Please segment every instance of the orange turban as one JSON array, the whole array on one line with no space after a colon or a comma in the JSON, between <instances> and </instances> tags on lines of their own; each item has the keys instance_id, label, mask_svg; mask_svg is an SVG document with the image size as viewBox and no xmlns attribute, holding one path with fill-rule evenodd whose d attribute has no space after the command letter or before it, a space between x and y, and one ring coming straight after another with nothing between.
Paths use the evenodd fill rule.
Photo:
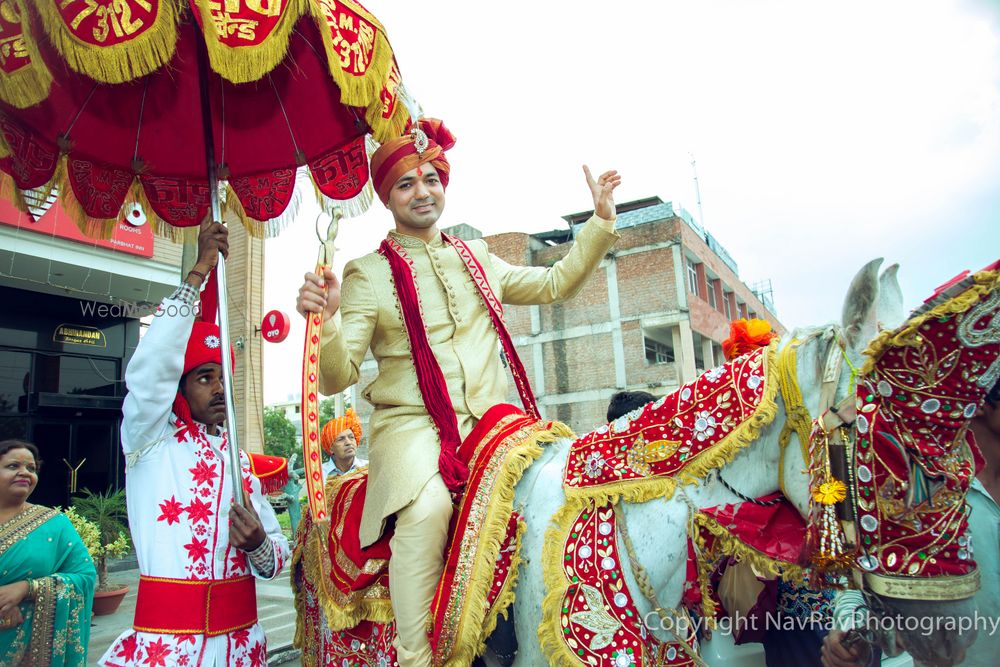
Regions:
<instances>
[{"instance_id":1,"label":"orange turban","mask_svg":"<svg viewBox=\"0 0 1000 667\"><path fill-rule=\"evenodd\" d=\"M437 169L442 185L446 188L449 180L450 164L443 153L455 145L455 138L439 119L421 119L415 128L405 135L386 142L372 155L370 169L375 190L383 204L388 204L389 194L394 184L406 173L421 165L429 162Z\"/></svg>"},{"instance_id":2,"label":"orange turban","mask_svg":"<svg viewBox=\"0 0 1000 667\"><path fill-rule=\"evenodd\" d=\"M361 423L352 407L348 408L344 416L331 419L324 426L321 432L321 445L324 451L327 455L331 455L332 446L337 436L345 430L350 429L354 434L357 442L360 443L362 436L362 430Z\"/></svg>"}]
</instances>

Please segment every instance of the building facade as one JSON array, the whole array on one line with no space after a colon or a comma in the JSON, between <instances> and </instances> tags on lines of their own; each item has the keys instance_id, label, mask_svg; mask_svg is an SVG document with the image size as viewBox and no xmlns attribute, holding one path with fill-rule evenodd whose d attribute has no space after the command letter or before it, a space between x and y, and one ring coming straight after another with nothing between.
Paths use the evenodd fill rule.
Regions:
<instances>
[{"instance_id":1,"label":"building facade","mask_svg":"<svg viewBox=\"0 0 1000 667\"><path fill-rule=\"evenodd\" d=\"M37 221L0 200L0 336L0 439L24 438L38 445L45 464L32 500L47 505L67 505L72 494L88 489L97 492L124 484L124 460L120 444L121 405L125 395L124 372L144 330L161 299L171 293L181 281L182 266L193 264L195 231L188 234L192 243L184 244L153 235L141 212L131 221L120 221L107 241L85 237L56 202ZM234 381L241 445L254 451L261 451L260 366L260 340L253 327L261 322L262 242L250 238L239 224L230 233L230 318L237 359Z\"/></svg>"},{"instance_id":2,"label":"building facade","mask_svg":"<svg viewBox=\"0 0 1000 667\"><path fill-rule=\"evenodd\" d=\"M577 432L587 432L604 421L610 395L621 390L645 390L659 397L724 361L720 343L728 336L730 320L755 316L770 321L779 334L784 331L767 294L763 300L739 279L737 265L721 245L685 211L655 197L619 205L616 228L622 237L578 295L565 303L539 306L505 306L505 318L545 416L568 423ZM575 232L591 215L590 211L564 216L569 228L540 234L508 233L485 237L492 253L513 264L550 266L568 252ZM510 401L518 402L512 390Z\"/></svg>"}]
</instances>

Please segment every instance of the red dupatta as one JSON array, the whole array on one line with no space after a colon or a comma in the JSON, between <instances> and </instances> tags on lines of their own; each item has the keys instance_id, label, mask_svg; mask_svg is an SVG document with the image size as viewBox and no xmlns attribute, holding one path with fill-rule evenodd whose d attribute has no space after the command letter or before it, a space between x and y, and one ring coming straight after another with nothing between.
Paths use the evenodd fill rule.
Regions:
<instances>
[{"instance_id":1,"label":"red dupatta","mask_svg":"<svg viewBox=\"0 0 1000 667\"><path fill-rule=\"evenodd\" d=\"M461 442L457 419L443 374L430 346L422 314L412 261L402 246L390 236L381 243L379 251L388 260L396 293L409 341L419 386L425 405L440 437L441 447L438 464L442 479L453 494L461 492L468 478L468 468L457 458L457 449ZM529 416L539 419L539 412L522 364L503 320L502 305L490 286L483 268L463 240L441 233L442 240L456 249L484 302L509 363L524 409Z\"/></svg>"}]
</instances>

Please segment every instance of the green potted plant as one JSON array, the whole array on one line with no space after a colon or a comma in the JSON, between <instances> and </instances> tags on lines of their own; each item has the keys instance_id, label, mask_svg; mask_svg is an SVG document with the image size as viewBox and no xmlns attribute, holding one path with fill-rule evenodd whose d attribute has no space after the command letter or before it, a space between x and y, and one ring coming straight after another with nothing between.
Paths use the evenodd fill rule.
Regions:
<instances>
[{"instance_id":1,"label":"green potted plant","mask_svg":"<svg viewBox=\"0 0 1000 667\"><path fill-rule=\"evenodd\" d=\"M127 521L127 507L123 490L94 493L86 489L83 496L74 498L66 514L80 535L96 565L98 576L98 584L95 592L94 615L114 614L130 587L108 581L107 559L125 556L131 549Z\"/></svg>"}]
</instances>

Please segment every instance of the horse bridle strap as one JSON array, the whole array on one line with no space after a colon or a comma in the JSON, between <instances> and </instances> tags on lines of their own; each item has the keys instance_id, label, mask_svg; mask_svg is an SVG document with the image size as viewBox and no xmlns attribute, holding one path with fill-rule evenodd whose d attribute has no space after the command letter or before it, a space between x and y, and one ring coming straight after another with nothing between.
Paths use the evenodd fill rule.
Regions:
<instances>
[{"instance_id":1,"label":"horse bridle strap","mask_svg":"<svg viewBox=\"0 0 1000 667\"><path fill-rule=\"evenodd\" d=\"M868 572L864 572L864 581L866 590L880 596L910 600L930 600L947 601L965 599L974 596L980 589L980 573L977 569L963 575L929 577L921 579L910 577L896 577Z\"/></svg>"}]
</instances>

